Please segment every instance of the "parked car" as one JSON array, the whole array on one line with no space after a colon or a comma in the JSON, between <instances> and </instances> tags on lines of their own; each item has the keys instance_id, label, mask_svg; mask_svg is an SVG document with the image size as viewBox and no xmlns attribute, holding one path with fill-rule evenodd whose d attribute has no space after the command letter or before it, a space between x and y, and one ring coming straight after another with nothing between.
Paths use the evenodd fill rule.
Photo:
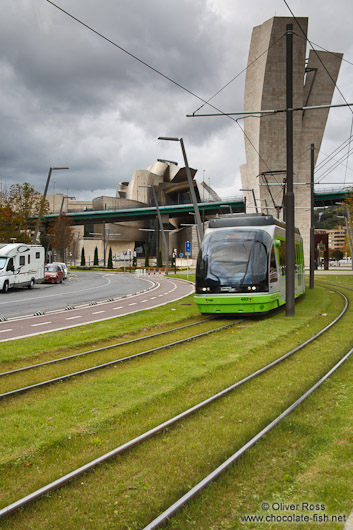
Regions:
<instances>
[{"instance_id":1,"label":"parked car","mask_svg":"<svg viewBox=\"0 0 353 530\"><path fill-rule=\"evenodd\" d=\"M52 265L56 265L60 267L63 273L63 280L67 279L68 272L66 264L61 262L54 262L50 264Z\"/></svg>"},{"instance_id":2,"label":"parked car","mask_svg":"<svg viewBox=\"0 0 353 530\"><path fill-rule=\"evenodd\" d=\"M47 283L62 283L63 281L63 273L61 268L57 265L51 264L45 265L45 269L44 273L45 277L44 281Z\"/></svg>"}]
</instances>

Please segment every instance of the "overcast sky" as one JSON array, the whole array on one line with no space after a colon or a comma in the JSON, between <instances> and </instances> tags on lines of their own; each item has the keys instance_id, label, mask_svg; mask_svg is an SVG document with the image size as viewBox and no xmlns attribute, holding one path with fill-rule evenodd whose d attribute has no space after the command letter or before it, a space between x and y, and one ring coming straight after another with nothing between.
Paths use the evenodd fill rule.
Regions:
<instances>
[{"instance_id":1,"label":"overcast sky","mask_svg":"<svg viewBox=\"0 0 353 530\"><path fill-rule=\"evenodd\" d=\"M245 162L243 134L238 126L228 118L185 118L202 104L196 96L206 100L246 67L252 29L273 16L291 16L283 0L55 0L56 4L191 92L183 90L70 18L45 0L1 0L0 37L0 123L1 131L0 154L0 175L2 186L28 181L39 191L43 191L50 166L68 166L71 170L53 172L48 193L68 193L82 200L104 195L114 196L118 182L129 180L136 169L144 169L158 158L173 160L184 166L179 143L157 141L158 136L183 136L190 166L198 169L197 179L206 181L222 196L238 195L241 187L239 166ZM324 1L320 0L287 0L295 15L309 17L309 39L329 51L344 53L344 58L353 64L353 39L352 34L353 0ZM352 113L347 108L331 110L321 151L328 155L350 136ZM245 73L211 101L222 111L241 111L243 107ZM343 61L337 84L348 102L353 102L353 65ZM346 170L345 163L327 178L327 182L353 182L353 162ZM342 97L336 92L333 102L342 103ZM213 112L206 105L201 112Z\"/></svg>"}]
</instances>

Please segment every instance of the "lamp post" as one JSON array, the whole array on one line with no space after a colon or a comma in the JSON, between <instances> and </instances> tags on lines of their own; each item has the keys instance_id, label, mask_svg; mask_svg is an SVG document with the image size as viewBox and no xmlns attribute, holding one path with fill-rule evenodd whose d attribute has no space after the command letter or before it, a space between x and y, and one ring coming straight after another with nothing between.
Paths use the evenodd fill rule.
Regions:
<instances>
[{"instance_id":1,"label":"lamp post","mask_svg":"<svg viewBox=\"0 0 353 530\"><path fill-rule=\"evenodd\" d=\"M32 244L36 244L37 237L38 235L41 218L47 193L49 185L51 175L52 171L57 170L67 170L70 168L66 167L50 167L43 195L40 206L40 209L37 220L34 234Z\"/></svg>"},{"instance_id":2,"label":"lamp post","mask_svg":"<svg viewBox=\"0 0 353 530\"><path fill-rule=\"evenodd\" d=\"M61 215L63 210L64 200L67 199L76 199L76 197L72 196L70 196L64 195L62 199L62 200L59 212L59 218Z\"/></svg>"},{"instance_id":3,"label":"lamp post","mask_svg":"<svg viewBox=\"0 0 353 530\"><path fill-rule=\"evenodd\" d=\"M162 238L165 251L166 274L168 277L168 273L169 251L168 244L167 242L165 232L163 225L159 207L157 197L154 186L152 185L141 185L138 187L150 188L152 192L153 199L156 207L158 220L162 235Z\"/></svg>"},{"instance_id":4,"label":"lamp post","mask_svg":"<svg viewBox=\"0 0 353 530\"><path fill-rule=\"evenodd\" d=\"M202 242L204 233L203 232L203 227L197 201L190 170L188 162L184 145L183 138L167 137L158 137L159 140L175 141L180 142L181 147L185 165L190 191L191 196L195 212L196 222L198 228L200 239Z\"/></svg>"}]
</instances>

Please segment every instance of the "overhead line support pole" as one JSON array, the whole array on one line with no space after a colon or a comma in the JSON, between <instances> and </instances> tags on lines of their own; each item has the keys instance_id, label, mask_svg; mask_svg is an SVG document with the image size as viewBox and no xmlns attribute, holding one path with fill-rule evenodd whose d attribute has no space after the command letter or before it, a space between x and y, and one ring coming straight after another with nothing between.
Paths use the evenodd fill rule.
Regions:
<instances>
[{"instance_id":1,"label":"overhead line support pole","mask_svg":"<svg viewBox=\"0 0 353 530\"><path fill-rule=\"evenodd\" d=\"M286 224L286 316L295 316L295 292L294 288L295 268L294 220L294 203L293 180L293 25L288 23L286 35L286 131L287 153L287 188L285 198Z\"/></svg>"},{"instance_id":2,"label":"overhead line support pole","mask_svg":"<svg viewBox=\"0 0 353 530\"><path fill-rule=\"evenodd\" d=\"M310 189L311 199L310 216L311 220L310 225L310 278L309 285L310 289L314 289L314 251L315 247L314 226L314 152L315 152L314 148L314 144L311 144L311 176Z\"/></svg>"}]
</instances>

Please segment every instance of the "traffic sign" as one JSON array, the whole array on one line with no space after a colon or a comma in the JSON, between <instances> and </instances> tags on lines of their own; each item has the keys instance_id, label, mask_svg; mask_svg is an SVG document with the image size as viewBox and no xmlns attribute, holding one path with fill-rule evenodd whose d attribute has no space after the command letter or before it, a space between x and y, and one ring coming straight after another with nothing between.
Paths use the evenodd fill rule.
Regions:
<instances>
[{"instance_id":1,"label":"traffic sign","mask_svg":"<svg viewBox=\"0 0 353 530\"><path fill-rule=\"evenodd\" d=\"M185 244L185 254L186 256L190 256L191 254L191 243L190 241L186 241Z\"/></svg>"}]
</instances>

